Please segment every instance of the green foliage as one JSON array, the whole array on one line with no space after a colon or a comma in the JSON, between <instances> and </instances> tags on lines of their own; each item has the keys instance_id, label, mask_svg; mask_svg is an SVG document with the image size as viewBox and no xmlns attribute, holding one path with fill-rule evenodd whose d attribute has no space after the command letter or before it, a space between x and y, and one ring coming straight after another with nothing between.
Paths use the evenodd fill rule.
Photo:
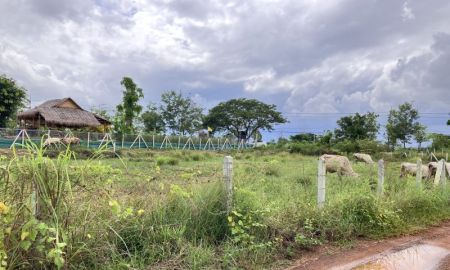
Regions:
<instances>
[{"instance_id":1,"label":"green foliage","mask_svg":"<svg viewBox=\"0 0 450 270\"><path fill-rule=\"evenodd\" d=\"M24 107L27 101L26 94L26 90L16 84L15 80L4 75L0 75L0 127L5 127L8 121L13 120L17 112Z\"/></svg>"},{"instance_id":2,"label":"green foliage","mask_svg":"<svg viewBox=\"0 0 450 270\"><path fill-rule=\"evenodd\" d=\"M282 168L281 163L277 160L272 160L266 165L265 165L263 169L265 174L268 176L279 176L281 172Z\"/></svg>"},{"instance_id":3,"label":"green foliage","mask_svg":"<svg viewBox=\"0 0 450 270\"><path fill-rule=\"evenodd\" d=\"M117 112L114 121L116 131L120 133L129 133L134 131L134 121L141 112L143 107L139 104L139 100L144 97L142 89L137 86L132 79L128 77L124 77L121 82L121 85L125 88L123 91L123 98L122 103L117 106Z\"/></svg>"},{"instance_id":4,"label":"green foliage","mask_svg":"<svg viewBox=\"0 0 450 270\"><path fill-rule=\"evenodd\" d=\"M336 152L329 147L330 146L320 144L318 143L294 143L289 145L289 151L292 153L296 153L315 156L320 155L327 153L331 154Z\"/></svg>"},{"instance_id":5,"label":"green foliage","mask_svg":"<svg viewBox=\"0 0 450 270\"><path fill-rule=\"evenodd\" d=\"M138 161L113 159L97 160L73 160L73 153L65 152L53 159L48 158L31 148L29 155L19 158L0 158L0 259L10 270L35 267L49 269L64 268L83 269L256 269L281 267L275 262L282 257L293 258L304 249L310 249L327 242L347 242L359 237L376 238L409 232L430 224L434 224L450 217L449 187L434 188L424 182L424 189L418 189L414 178L398 179L399 162L386 162L385 195L379 198L371 188L370 180L376 177L376 170L364 164L354 164L354 170L360 174L359 178L339 177L335 174L327 174L327 201L324 208L319 210L316 206L317 158L291 154L271 149L235 153L233 203L231 213L227 214L222 175L223 154L180 151L176 152L162 151L156 152L123 150L122 156L142 159ZM38 206L37 216L32 215L32 183L38 184L38 190L46 191L36 193ZM165 160L158 164L167 164L168 159L177 160L177 166L160 166L153 163L153 159ZM48 186L40 186L38 182L41 177ZM314 147L328 147L317 143Z\"/></svg>"},{"instance_id":6,"label":"green foliage","mask_svg":"<svg viewBox=\"0 0 450 270\"><path fill-rule=\"evenodd\" d=\"M179 160L173 157L158 157L156 160L158 166L167 165L175 166L179 164Z\"/></svg>"},{"instance_id":7,"label":"green foliage","mask_svg":"<svg viewBox=\"0 0 450 270\"><path fill-rule=\"evenodd\" d=\"M298 134L290 137L290 140L294 142L315 142L315 140L317 136L315 134L311 133L306 133L302 134Z\"/></svg>"},{"instance_id":8,"label":"green foliage","mask_svg":"<svg viewBox=\"0 0 450 270\"><path fill-rule=\"evenodd\" d=\"M189 97L183 97L181 93L177 93L174 91L166 91L161 96L161 103L160 109L162 118L166 126L174 132L182 135L191 134L197 131L201 127L203 115L202 113L203 109L195 104L193 100Z\"/></svg>"},{"instance_id":9,"label":"green foliage","mask_svg":"<svg viewBox=\"0 0 450 270\"><path fill-rule=\"evenodd\" d=\"M148 110L141 115L141 118L144 125L144 131L146 132L159 134L165 131L165 127L164 120L162 116L158 111L156 107L152 105L148 106Z\"/></svg>"},{"instance_id":10,"label":"green foliage","mask_svg":"<svg viewBox=\"0 0 450 270\"><path fill-rule=\"evenodd\" d=\"M333 148L342 153L348 153L346 154L361 152L371 154L375 154L387 150L384 145L382 145L377 142L373 140L368 139L366 140L359 140L353 141L349 140L345 140L337 142L333 147Z\"/></svg>"},{"instance_id":11,"label":"green foliage","mask_svg":"<svg viewBox=\"0 0 450 270\"><path fill-rule=\"evenodd\" d=\"M225 102L221 102L210 110L204 121L204 125L212 128L214 132L227 132L239 137L241 131L245 132L246 140L251 138L260 130L273 130L273 125L285 123L288 121L277 110L275 105L269 105L254 99L249 99L241 98L239 99L233 99Z\"/></svg>"},{"instance_id":12,"label":"green foliage","mask_svg":"<svg viewBox=\"0 0 450 270\"><path fill-rule=\"evenodd\" d=\"M418 144L418 149L420 149L423 142L424 142L428 141L428 137L426 131L426 126L422 125L423 124L418 124L416 127L413 135L415 140Z\"/></svg>"},{"instance_id":13,"label":"green foliage","mask_svg":"<svg viewBox=\"0 0 450 270\"><path fill-rule=\"evenodd\" d=\"M377 131L378 133L379 126L377 122L378 115L374 113L369 113L361 115L358 113L352 116L347 116L340 118L337 122L339 127L335 131L336 138L339 140L345 139L354 141L359 140L367 139L372 140L376 139Z\"/></svg>"},{"instance_id":14,"label":"green foliage","mask_svg":"<svg viewBox=\"0 0 450 270\"><path fill-rule=\"evenodd\" d=\"M270 247L273 242L265 240L262 236L266 235L267 225L261 223L261 217L264 213L264 211L258 210L252 210L245 213L241 213L237 211L232 211L228 217L228 224L231 230L232 241L236 244L243 246L251 250Z\"/></svg>"},{"instance_id":15,"label":"green foliage","mask_svg":"<svg viewBox=\"0 0 450 270\"><path fill-rule=\"evenodd\" d=\"M331 146L333 142L333 133L331 131L327 131L324 135L319 137L319 139L318 143L321 145L327 146Z\"/></svg>"},{"instance_id":16,"label":"green foliage","mask_svg":"<svg viewBox=\"0 0 450 270\"><path fill-rule=\"evenodd\" d=\"M313 225L313 221L311 219L307 218L304 222L303 228L302 232L297 234L295 237L295 242L301 247L306 249L310 249L316 246L322 245L322 241L318 238L317 233L317 229L318 228Z\"/></svg>"},{"instance_id":17,"label":"green foliage","mask_svg":"<svg viewBox=\"0 0 450 270\"><path fill-rule=\"evenodd\" d=\"M431 147L434 149L450 149L450 136L448 135L434 133L430 135L431 139L432 139L432 143Z\"/></svg>"},{"instance_id":18,"label":"green foliage","mask_svg":"<svg viewBox=\"0 0 450 270\"><path fill-rule=\"evenodd\" d=\"M398 110L390 110L386 127L388 142L393 147L399 139L403 144L404 148L406 147L406 143L409 143L415 132L420 125L417 121L419 118L419 114L417 110L413 107L411 103L404 103L399 106Z\"/></svg>"}]
</instances>

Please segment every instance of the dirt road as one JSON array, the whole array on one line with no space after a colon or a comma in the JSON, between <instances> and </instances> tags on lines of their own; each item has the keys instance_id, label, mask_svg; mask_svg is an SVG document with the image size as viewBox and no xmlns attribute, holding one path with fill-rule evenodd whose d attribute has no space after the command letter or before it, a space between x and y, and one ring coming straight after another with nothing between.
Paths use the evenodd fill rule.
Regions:
<instances>
[{"instance_id":1,"label":"dirt road","mask_svg":"<svg viewBox=\"0 0 450 270\"><path fill-rule=\"evenodd\" d=\"M344 270L361 270L378 269L399 270L403 269L410 270L428 269L432 270L437 269L441 270L446 269L450 269L450 220L438 226L431 227L416 234L395 238L377 241L358 241L354 247L348 250L344 250L333 247L323 247L317 251L306 255L295 264L297 265L288 269L290 270L323 270L327 269Z\"/></svg>"}]
</instances>

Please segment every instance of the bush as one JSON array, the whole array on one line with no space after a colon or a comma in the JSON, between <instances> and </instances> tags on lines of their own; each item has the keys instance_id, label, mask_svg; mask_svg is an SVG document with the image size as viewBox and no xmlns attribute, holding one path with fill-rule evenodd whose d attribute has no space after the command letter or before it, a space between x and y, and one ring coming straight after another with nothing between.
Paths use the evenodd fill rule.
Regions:
<instances>
[{"instance_id":1,"label":"bush","mask_svg":"<svg viewBox=\"0 0 450 270\"><path fill-rule=\"evenodd\" d=\"M179 160L173 157L158 157L156 160L158 166L167 165L175 166L179 164Z\"/></svg>"},{"instance_id":2,"label":"bush","mask_svg":"<svg viewBox=\"0 0 450 270\"><path fill-rule=\"evenodd\" d=\"M433 134L431 135L432 139L432 143L431 148L438 150L443 149L450 149L450 137L449 135L439 134Z\"/></svg>"},{"instance_id":3,"label":"bush","mask_svg":"<svg viewBox=\"0 0 450 270\"><path fill-rule=\"evenodd\" d=\"M317 143L293 143L289 145L289 149L290 153L298 153L306 155L311 155L315 156L325 154L337 154L337 152L330 149L331 148L325 145L321 145Z\"/></svg>"},{"instance_id":4,"label":"bush","mask_svg":"<svg viewBox=\"0 0 450 270\"><path fill-rule=\"evenodd\" d=\"M338 142L332 147L342 153L355 153L360 152L370 154L380 153L379 152L387 150L385 146L373 140L358 140L354 141L348 140L345 140Z\"/></svg>"},{"instance_id":5,"label":"bush","mask_svg":"<svg viewBox=\"0 0 450 270\"><path fill-rule=\"evenodd\" d=\"M263 168L265 174L269 176L279 176L282 170L280 162L277 160L273 160L268 163L270 164L265 165Z\"/></svg>"},{"instance_id":6,"label":"bush","mask_svg":"<svg viewBox=\"0 0 450 270\"><path fill-rule=\"evenodd\" d=\"M332 147L336 149L340 152L345 153L355 153L360 152L360 146L358 142L356 141L344 140L337 143Z\"/></svg>"}]
</instances>

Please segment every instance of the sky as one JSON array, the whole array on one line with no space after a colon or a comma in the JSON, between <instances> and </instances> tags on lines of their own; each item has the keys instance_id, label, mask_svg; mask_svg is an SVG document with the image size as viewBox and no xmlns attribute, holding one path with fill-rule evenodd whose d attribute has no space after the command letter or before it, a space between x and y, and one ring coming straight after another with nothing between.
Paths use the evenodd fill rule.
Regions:
<instances>
[{"instance_id":1,"label":"sky","mask_svg":"<svg viewBox=\"0 0 450 270\"><path fill-rule=\"evenodd\" d=\"M109 0L0 0L0 73L14 78L19 84L27 89L33 106L52 98L73 97L83 108L99 107L112 111L121 99L121 77L130 76L144 91L143 105L159 101L160 94L167 90L177 90L192 98L207 110L222 101L239 97L254 98L275 105L289 119L289 123L278 127L268 138L292 135L299 132L321 132L335 128L337 118L353 113L379 112L382 129L389 110L405 102L412 102L421 114L421 122L428 126L428 131L450 134L450 128L445 125L450 113L450 0L326 0L257 0L237 1L177 0L131 1Z\"/></svg>"}]
</instances>

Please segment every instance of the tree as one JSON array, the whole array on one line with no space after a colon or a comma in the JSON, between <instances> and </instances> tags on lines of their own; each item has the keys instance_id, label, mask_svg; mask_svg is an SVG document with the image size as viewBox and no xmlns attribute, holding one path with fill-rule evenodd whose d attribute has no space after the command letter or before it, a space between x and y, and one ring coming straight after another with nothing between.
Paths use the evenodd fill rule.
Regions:
<instances>
[{"instance_id":1,"label":"tree","mask_svg":"<svg viewBox=\"0 0 450 270\"><path fill-rule=\"evenodd\" d=\"M431 139L432 139L432 143L431 147L434 149L445 149L450 148L450 136L448 135L436 133L430 135Z\"/></svg>"},{"instance_id":2,"label":"tree","mask_svg":"<svg viewBox=\"0 0 450 270\"><path fill-rule=\"evenodd\" d=\"M17 85L14 79L9 78L5 75L0 75L0 127L5 127L8 122L9 121L13 120L18 111L24 107L27 101L26 94L26 89Z\"/></svg>"},{"instance_id":3,"label":"tree","mask_svg":"<svg viewBox=\"0 0 450 270\"><path fill-rule=\"evenodd\" d=\"M162 116L158 111L157 107L153 105L149 105L147 111L145 112L141 115L141 119L143 123L145 132L151 132L160 133L165 131L165 126L164 121Z\"/></svg>"},{"instance_id":4,"label":"tree","mask_svg":"<svg viewBox=\"0 0 450 270\"><path fill-rule=\"evenodd\" d=\"M181 93L177 93L174 91L166 91L161 96L161 101L162 103L160 107L161 115L164 122L165 126L172 130L173 132L184 135L187 134L192 134L200 128L202 124L203 115L202 113L203 109L195 104L195 103L191 98L187 97L183 97Z\"/></svg>"},{"instance_id":5,"label":"tree","mask_svg":"<svg viewBox=\"0 0 450 270\"><path fill-rule=\"evenodd\" d=\"M142 89L135 84L132 79L128 77L124 77L121 82L121 85L125 88L123 91L123 98L122 103L117 106L117 112L115 118L115 124L119 125L120 127L120 131L125 133L134 131L134 120L138 117L142 110L142 106L138 103L140 99L144 97ZM119 129L115 127L117 131Z\"/></svg>"},{"instance_id":6,"label":"tree","mask_svg":"<svg viewBox=\"0 0 450 270\"><path fill-rule=\"evenodd\" d=\"M204 121L204 125L212 128L213 132L222 131L228 132L237 137L244 135L246 141L250 138L252 138L254 134L260 130L273 130L273 126L276 124L286 123L287 121L280 112L276 111L276 105L269 105L254 99L248 99L242 98L240 99L234 99L220 103L210 110Z\"/></svg>"},{"instance_id":7,"label":"tree","mask_svg":"<svg viewBox=\"0 0 450 270\"><path fill-rule=\"evenodd\" d=\"M339 128L335 129L335 135L338 140L348 139L352 141L359 140L369 139L370 140L375 140L378 132L379 126L377 122L378 115L372 112L362 115L357 113L353 116L347 116L340 118L337 122Z\"/></svg>"},{"instance_id":8,"label":"tree","mask_svg":"<svg viewBox=\"0 0 450 270\"><path fill-rule=\"evenodd\" d=\"M312 133L301 133L303 134L299 134L292 136L290 136L291 141L298 142L314 142L316 138L316 135Z\"/></svg>"},{"instance_id":9,"label":"tree","mask_svg":"<svg viewBox=\"0 0 450 270\"><path fill-rule=\"evenodd\" d=\"M386 127L386 129L389 145L394 146L399 139L403 143L403 147L406 148L406 143L409 143L416 130L417 130L419 115L418 111L413 107L411 103L407 102L399 106L398 110L390 110Z\"/></svg>"},{"instance_id":10,"label":"tree","mask_svg":"<svg viewBox=\"0 0 450 270\"><path fill-rule=\"evenodd\" d=\"M17 85L15 80L4 75L0 75L0 127L5 127L8 122L13 120L18 111L24 107L27 101L27 90L24 88Z\"/></svg>"},{"instance_id":11,"label":"tree","mask_svg":"<svg viewBox=\"0 0 450 270\"><path fill-rule=\"evenodd\" d=\"M428 137L426 131L426 126L422 125L423 124L418 124L414 133L414 138L415 140L418 144L418 148L420 151L422 143L428 141Z\"/></svg>"},{"instance_id":12,"label":"tree","mask_svg":"<svg viewBox=\"0 0 450 270\"><path fill-rule=\"evenodd\" d=\"M450 118L447 122L447 125L450 125Z\"/></svg>"}]
</instances>

